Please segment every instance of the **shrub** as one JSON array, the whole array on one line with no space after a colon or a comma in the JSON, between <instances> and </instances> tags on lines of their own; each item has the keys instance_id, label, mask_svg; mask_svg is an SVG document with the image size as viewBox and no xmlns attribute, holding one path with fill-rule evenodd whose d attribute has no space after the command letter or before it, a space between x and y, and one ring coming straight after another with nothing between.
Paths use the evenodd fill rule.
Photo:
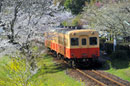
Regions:
<instances>
[{"instance_id":1,"label":"shrub","mask_svg":"<svg viewBox=\"0 0 130 86\"><path fill-rule=\"evenodd\" d=\"M113 51L113 42L106 42L105 45L105 50L107 54L111 54Z\"/></svg>"},{"instance_id":2,"label":"shrub","mask_svg":"<svg viewBox=\"0 0 130 86\"><path fill-rule=\"evenodd\" d=\"M117 59L123 60L127 60L128 58L127 51L125 50L119 50L114 52L113 52L110 57L111 57L112 60Z\"/></svg>"},{"instance_id":3,"label":"shrub","mask_svg":"<svg viewBox=\"0 0 130 86\"><path fill-rule=\"evenodd\" d=\"M68 22L67 21L63 21L62 24L64 26L68 26Z\"/></svg>"},{"instance_id":4,"label":"shrub","mask_svg":"<svg viewBox=\"0 0 130 86\"><path fill-rule=\"evenodd\" d=\"M129 56L130 56L130 47L128 43L126 44L127 43L123 43L121 44L117 44L116 47L116 51L121 50L122 50L126 51ZM105 44L105 49L106 53L111 54L113 51L113 41L109 41L105 42L104 46ZM100 44L101 44L101 43L100 42ZM101 46L102 48L102 45Z\"/></svg>"},{"instance_id":5,"label":"shrub","mask_svg":"<svg viewBox=\"0 0 130 86\"><path fill-rule=\"evenodd\" d=\"M100 49L103 50L104 50L105 47L104 43L105 45L106 38L100 38Z\"/></svg>"},{"instance_id":6,"label":"shrub","mask_svg":"<svg viewBox=\"0 0 130 86\"><path fill-rule=\"evenodd\" d=\"M117 46L117 50L125 50L130 57L130 45L129 47L130 44L128 43L122 43L118 45Z\"/></svg>"},{"instance_id":7,"label":"shrub","mask_svg":"<svg viewBox=\"0 0 130 86\"><path fill-rule=\"evenodd\" d=\"M72 26L82 26L82 23L80 19L82 18L79 16L75 17L72 21Z\"/></svg>"}]
</instances>

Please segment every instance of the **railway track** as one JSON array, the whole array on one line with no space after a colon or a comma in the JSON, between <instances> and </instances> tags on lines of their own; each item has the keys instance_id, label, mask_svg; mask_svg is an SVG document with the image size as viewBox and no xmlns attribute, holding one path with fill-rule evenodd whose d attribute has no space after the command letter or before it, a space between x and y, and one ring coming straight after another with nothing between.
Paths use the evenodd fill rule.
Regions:
<instances>
[{"instance_id":1,"label":"railway track","mask_svg":"<svg viewBox=\"0 0 130 86\"><path fill-rule=\"evenodd\" d=\"M77 68L74 68L74 69L86 77L97 83L99 86L130 86L130 82L129 84L127 83L121 83L118 81L109 77L109 76L103 74L95 70L81 70ZM69 64L67 62L63 61L64 63Z\"/></svg>"},{"instance_id":2,"label":"railway track","mask_svg":"<svg viewBox=\"0 0 130 86\"><path fill-rule=\"evenodd\" d=\"M127 84L123 84L111 78L108 77L110 76L107 76L98 72L99 71L91 70L84 70L76 69L76 70L85 76L98 84L98 85L103 86L130 86L130 83L129 85Z\"/></svg>"},{"instance_id":3,"label":"railway track","mask_svg":"<svg viewBox=\"0 0 130 86\"><path fill-rule=\"evenodd\" d=\"M116 79L115 79L111 77L108 76L110 75L106 75L98 71L94 70L81 70L77 68L74 68L74 70L75 70L87 78L91 79L92 81L96 83L96 86L130 86L130 83L126 83L122 81L124 80ZM60 61L63 62L68 65L69 64L65 61Z\"/></svg>"}]
</instances>

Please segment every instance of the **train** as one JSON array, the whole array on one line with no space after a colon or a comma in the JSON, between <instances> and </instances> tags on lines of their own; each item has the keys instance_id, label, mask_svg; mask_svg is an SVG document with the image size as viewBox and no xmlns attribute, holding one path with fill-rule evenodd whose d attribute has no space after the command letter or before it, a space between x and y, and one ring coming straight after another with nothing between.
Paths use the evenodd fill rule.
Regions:
<instances>
[{"instance_id":1,"label":"train","mask_svg":"<svg viewBox=\"0 0 130 86\"><path fill-rule=\"evenodd\" d=\"M85 29L79 28L81 29L75 28L55 28L54 30L54 28L48 32L46 32L44 36L45 36L45 46L48 50L50 52L56 57L59 59L63 59L68 62L71 66L76 66L82 63L89 64L94 64L95 61L97 61L100 55L99 42L99 35L98 31L97 31L93 29Z\"/></svg>"}]
</instances>

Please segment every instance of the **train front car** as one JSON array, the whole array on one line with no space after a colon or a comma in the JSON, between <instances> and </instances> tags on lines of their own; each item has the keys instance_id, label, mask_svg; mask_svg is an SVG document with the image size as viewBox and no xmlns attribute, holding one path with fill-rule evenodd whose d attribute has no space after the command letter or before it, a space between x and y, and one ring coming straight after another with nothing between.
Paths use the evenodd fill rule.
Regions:
<instances>
[{"instance_id":1,"label":"train front car","mask_svg":"<svg viewBox=\"0 0 130 86\"><path fill-rule=\"evenodd\" d=\"M81 30L76 30L70 31L68 32L68 36L70 40L69 41L69 48L66 48L66 57L68 57L69 61L72 65L80 64L84 63L90 65L90 64L94 64L97 60L99 56L99 36L98 32L94 30L83 29Z\"/></svg>"}]
</instances>

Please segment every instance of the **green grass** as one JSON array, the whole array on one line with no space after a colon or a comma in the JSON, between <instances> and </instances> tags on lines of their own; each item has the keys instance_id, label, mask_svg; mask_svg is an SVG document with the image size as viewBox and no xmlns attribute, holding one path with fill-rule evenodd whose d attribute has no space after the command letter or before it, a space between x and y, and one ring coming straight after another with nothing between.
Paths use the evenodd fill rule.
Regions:
<instances>
[{"instance_id":1,"label":"green grass","mask_svg":"<svg viewBox=\"0 0 130 86\"><path fill-rule=\"evenodd\" d=\"M54 62L52 57L47 55L42 55L42 57L37 59L38 64L37 64L39 68L38 72L30 78L28 82L31 84L27 86L84 86L84 83L83 83L79 81L77 81L67 75L66 74L66 69L62 68L61 68L60 64ZM4 67L5 67L4 65L8 64L9 61L10 63L10 58L6 56L7 57L4 57L0 58L0 86L1 86L1 81L2 80L6 81L10 78L9 77L8 75L9 71L6 71ZM2 85L3 86L7 86L6 84L4 81L5 85ZM18 85L16 86L20 86L22 85Z\"/></svg>"},{"instance_id":2,"label":"green grass","mask_svg":"<svg viewBox=\"0 0 130 86\"><path fill-rule=\"evenodd\" d=\"M121 69L114 69L112 68L109 70L106 71L121 78L125 80L126 80L130 81L130 66L129 68Z\"/></svg>"},{"instance_id":3,"label":"green grass","mask_svg":"<svg viewBox=\"0 0 130 86\"><path fill-rule=\"evenodd\" d=\"M105 72L108 72L121 78L124 80L130 81L130 60L129 59L127 60L128 59L124 60L116 59L112 60L109 64L110 64L110 69Z\"/></svg>"},{"instance_id":4,"label":"green grass","mask_svg":"<svg viewBox=\"0 0 130 86\"><path fill-rule=\"evenodd\" d=\"M39 66L41 66L41 68L38 72L38 73L34 75L32 79L38 79L42 80L42 81L44 84L44 86L84 86L82 82L79 82L73 79L67 75L65 73L66 70L65 69L60 67L61 66L53 62L51 57L46 55L47 56L42 56L46 58L43 59L43 58L38 59L39 62L38 63Z\"/></svg>"},{"instance_id":5,"label":"green grass","mask_svg":"<svg viewBox=\"0 0 130 86\"><path fill-rule=\"evenodd\" d=\"M7 73L10 71L5 71L5 68L4 68L7 63L8 65L8 63L10 60L11 59L7 56L3 56L5 57L0 57L0 78L5 78Z\"/></svg>"}]
</instances>

